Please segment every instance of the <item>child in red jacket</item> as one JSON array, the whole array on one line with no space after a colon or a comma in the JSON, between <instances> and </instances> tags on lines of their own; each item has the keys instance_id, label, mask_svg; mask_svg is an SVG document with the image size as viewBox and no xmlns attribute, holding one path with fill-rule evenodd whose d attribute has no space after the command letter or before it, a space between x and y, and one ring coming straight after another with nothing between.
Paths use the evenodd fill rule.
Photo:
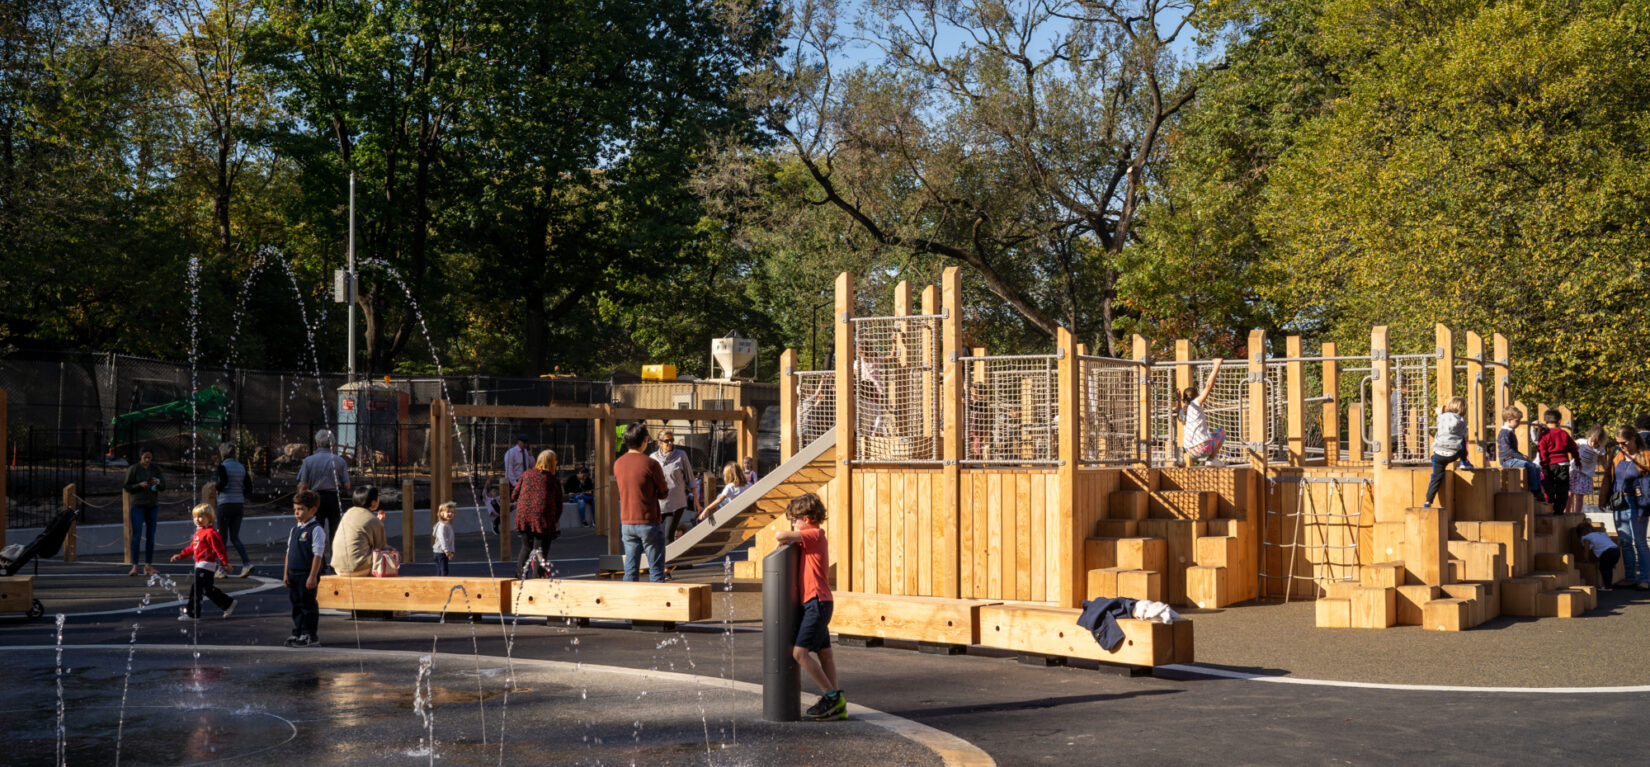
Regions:
<instances>
[{"instance_id":1,"label":"child in red jacket","mask_svg":"<svg viewBox=\"0 0 1650 767\"><path fill-rule=\"evenodd\" d=\"M190 543L179 553L170 558L174 562L189 556L195 560L194 577L188 603L179 620L198 619L200 614L200 602L203 594L223 611L223 617L227 618L234 610L235 600L214 585L214 579L219 568L227 565L227 556L223 540L214 526L215 516L212 506L200 503L191 511L197 529Z\"/></svg>"}]
</instances>

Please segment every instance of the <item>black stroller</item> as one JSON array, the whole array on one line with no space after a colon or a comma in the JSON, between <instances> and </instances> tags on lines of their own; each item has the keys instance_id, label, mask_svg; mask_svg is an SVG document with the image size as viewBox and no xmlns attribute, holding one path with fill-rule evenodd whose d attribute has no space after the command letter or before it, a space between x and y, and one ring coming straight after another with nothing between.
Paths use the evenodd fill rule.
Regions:
<instances>
[{"instance_id":1,"label":"black stroller","mask_svg":"<svg viewBox=\"0 0 1650 767\"><path fill-rule=\"evenodd\" d=\"M9 577L38 558L55 556L61 549L71 526L80 514L79 509L68 509L58 513L35 539L12 554L0 553L0 566L4 566L4 574ZM13 547L7 547L8 551Z\"/></svg>"}]
</instances>

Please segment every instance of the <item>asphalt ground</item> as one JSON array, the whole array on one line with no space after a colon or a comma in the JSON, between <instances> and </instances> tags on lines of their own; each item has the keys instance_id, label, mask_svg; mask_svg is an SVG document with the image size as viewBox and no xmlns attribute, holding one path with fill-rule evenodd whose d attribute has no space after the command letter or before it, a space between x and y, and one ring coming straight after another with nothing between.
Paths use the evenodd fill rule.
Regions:
<instances>
[{"instance_id":1,"label":"asphalt ground","mask_svg":"<svg viewBox=\"0 0 1650 767\"><path fill-rule=\"evenodd\" d=\"M1188 670L1160 670L1158 676L1127 677L1086 665L1046 668L1022 664L1009 654L974 648L960 656L928 655L907 647L837 648L837 662L850 701L937 728L975 744L1001 764L1376 763L1423 760L1429 763L1503 764L1536 761L1643 763L1645 743L1635 726L1650 698L1645 627L1650 608L1639 592L1601 594L1600 610L1578 619L1501 619L1468 632L1312 629L1311 604L1248 604L1216 611L1188 611L1197 624L1198 665L1205 671L1258 673L1268 680L1213 678ZM676 578L717 584L714 619L665 634L632 631L611 623L575 628L536 620L471 622L425 616L358 622L337 614L323 615L321 631L328 650L466 653L479 665L509 657L690 674L761 683L760 597L754 585L731 582L715 566L678 570ZM277 647L291 627L285 593L277 589L248 594L233 618L179 624L174 609L68 618L63 643L127 646L137 625L138 644L241 646L283 657L305 651ZM125 567L89 561L68 565L43 562L38 591L49 612L132 609L148 589L153 604L169 597L143 580L94 575ZM604 542L583 531L572 531L553 546L561 575L587 576ZM57 641L52 623L0 615L0 647L41 646ZM659 752L652 741L636 744L647 763L727 763L699 752ZM1292 683L1305 680L1337 680L1376 685L1435 685L1442 689ZM23 655L38 702L40 656ZM459 564L457 574L486 573L486 562ZM556 763L594 763L593 757L568 753ZM786 755L779 763L816 763L805 755ZM1535 688L1622 688L1549 692ZM796 741L813 737L814 730L794 730ZM875 761L912 764L893 754ZM459 550L480 550L479 537Z\"/></svg>"}]
</instances>

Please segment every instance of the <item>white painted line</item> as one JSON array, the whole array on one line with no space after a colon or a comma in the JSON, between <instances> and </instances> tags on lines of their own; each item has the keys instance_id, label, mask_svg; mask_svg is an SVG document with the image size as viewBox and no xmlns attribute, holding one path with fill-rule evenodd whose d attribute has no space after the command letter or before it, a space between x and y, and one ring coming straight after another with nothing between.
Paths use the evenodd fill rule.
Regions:
<instances>
[{"instance_id":1,"label":"white painted line","mask_svg":"<svg viewBox=\"0 0 1650 767\"><path fill-rule=\"evenodd\" d=\"M1200 675L1242 680L1295 685L1409 691L1485 693L1568 694L1618 694L1650 692L1650 685L1611 687L1507 687L1395 684L1310 679L1273 675L1263 675L1210 667L1182 664L1159 666L1158 668Z\"/></svg>"},{"instance_id":2,"label":"white painted line","mask_svg":"<svg viewBox=\"0 0 1650 767\"><path fill-rule=\"evenodd\" d=\"M87 612L67 612L61 613L72 617L82 617L130 614L155 610L163 608L185 606L186 598L168 602L152 603L148 606L127 608L114 610ZM261 585L248 589L228 593L238 600L242 596L271 590L279 588L283 588L280 581L258 576L252 576L252 580L258 581ZM48 610L48 614L59 614ZM142 583L147 584L146 578Z\"/></svg>"},{"instance_id":3,"label":"white painted line","mask_svg":"<svg viewBox=\"0 0 1650 767\"><path fill-rule=\"evenodd\" d=\"M933 727L857 704L849 704L850 718L874 725L929 749L941 758L944 764L953 767L995 767L996 763L987 753L963 739ZM481 655L497 662L540 667L560 672L597 672L629 677L724 688L758 696L763 692L760 685L735 680L679 673L583 663L516 658ZM210 652L233 653L258 652L288 652L281 648L253 646L201 645L139 645L126 648L147 652ZM369 650L323 646L314 650L295 650L297 654L330 653L379 657L394 657L414 662L432 653L417 651ZM124 648L116 645L26 645L8 649L30 651L118 651Z\"/></svg>"}]
</instances>

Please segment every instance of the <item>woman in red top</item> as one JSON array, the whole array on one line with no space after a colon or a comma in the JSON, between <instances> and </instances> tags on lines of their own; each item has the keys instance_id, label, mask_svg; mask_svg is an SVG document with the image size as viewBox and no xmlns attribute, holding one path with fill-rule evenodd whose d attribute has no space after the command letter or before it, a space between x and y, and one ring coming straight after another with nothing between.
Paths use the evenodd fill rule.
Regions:
<instances>
[{"instance_id":1,"label":"woman in red top","mask_svg":"<svg viewBox=\"0 0 1650 767\"><path fill-rule=\"evenodd\" d=\"M201 597L205 594L222 612L226 619L234 610L235 600L215 586L214 580L219 569L227 566L227 556L223 540L214 526L215 516L212 506L200 503L191 511L197 529L189 544L179 553L170 558L175 562L190 556L196 561L193 570L194 576L188 603L179 620L199 619Z\"/></svg>"},{"instance_id":2,"label":"woman in red top","mask_svg":"<svg viewBox=\"0 0 1650 767\"><path fill-rule=\"evenodd\" d=\"M539 452L535 466L524 472L512 491L512 507L515 517L515 530L521 534L522 540L517 566L518 578L529 578L526 568L530 558L536 553L545 576L550 577L549 545L559 534L559 524L563 498L563 488L555 473L557 466L557 456L552 450Z\"/></svg>"}]
</instances>

